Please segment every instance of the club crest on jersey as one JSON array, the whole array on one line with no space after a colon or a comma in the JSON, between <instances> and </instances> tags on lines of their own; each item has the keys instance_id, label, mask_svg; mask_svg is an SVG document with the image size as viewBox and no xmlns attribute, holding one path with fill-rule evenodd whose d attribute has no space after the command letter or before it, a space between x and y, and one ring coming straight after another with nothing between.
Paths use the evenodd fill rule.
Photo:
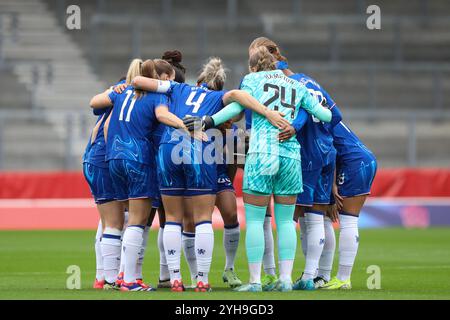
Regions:
<instances>
[{"instance_id":1,"label":"club crest on jersey","mask_svg":"<svg viewBox=\"0 0 450 320\"><path fill-rule=\"evenodd\" d=\"M341 175L340 173L337 179L337 184L339 185L343 185L345 181L345 173L341 173Z\"/></svg>"}]
</instances>

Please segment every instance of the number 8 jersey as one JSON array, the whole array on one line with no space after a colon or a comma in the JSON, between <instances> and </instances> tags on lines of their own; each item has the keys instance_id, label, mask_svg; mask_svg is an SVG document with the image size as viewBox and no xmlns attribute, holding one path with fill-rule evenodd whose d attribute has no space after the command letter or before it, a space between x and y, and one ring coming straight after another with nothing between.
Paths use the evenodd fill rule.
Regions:
<instances>
[{"instance_id":1,"label":"number 8 jersey","mask_svg":"<svg viewBox=\"0 0 450 320\"><path fill-rule=\"evenodd\" d=\"M310 94L305 86L301 84L297 81L286 76L279 70L251 73L245 76L241 84L241 89L246 91L270 109L282 112L287 120L292 123L297 116L300 107L313 114L318 110L323 108L319 103L317 99ZM271 125L265 117L253 112L252 115L252 129L250 141L249 154L254 153L265 153L300 160L300 145L295 136L282 143L278 142L279 129Z\"/></svg>"}]
</instances>

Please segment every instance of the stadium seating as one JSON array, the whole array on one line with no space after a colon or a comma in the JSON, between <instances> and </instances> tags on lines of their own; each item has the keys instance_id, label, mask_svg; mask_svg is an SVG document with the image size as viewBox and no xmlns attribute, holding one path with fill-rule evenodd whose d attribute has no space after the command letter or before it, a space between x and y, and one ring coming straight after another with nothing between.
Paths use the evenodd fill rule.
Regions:
<instances>
[{"instance_id":1,"label":"stadium seating","mask_svg":"<svg viewBox=\"0 0 450 320\"><path fill-rule=\"evenodd\" d=\"M2 169L61 169L68 165L73 168L79 167L80 155L86 143L88 132L79 132L87 127L82 125L83 118L73 116L73 126L67 122L67 116L60 112L73 110L76 114L82 105L89 112L87 104L89 97L106 86L92 73L78 46L72 42L62 28L57 25L55 15L47 9L43 2L24 0L17 1L5 0L0 3L0 13L13 12L18 14L17 30L12 30L8 22L9 17L5 14L3 34L5 40L3 50L4 63L13 75L12 79L16 79L18 88L12 88L6 95L2 94L0 100L1 109L9 108L10 112L5 113L2 123ZM23 102L21 108L17 108L10 103L12 93L18 95L23 92L15 104L27 97L30 101L25 107ZM67 147L69 128L74 128L71 133L70 151ZM13 41L11 36L13 32L17 32L17 39ZM18 109L23 109L22 113L11 113ZM89 117L91 124L95 121Z\"/></svg>"},{"instance_id":2,"label":"stadium seating","mask_svg":"<svg viewBox=\"0 0 450 320\"><path fill-rule=\"evenodd\" d=\"M227 1L209 0L185 1L137 0L126 4L118 0L98 1L82 0L72 1L80 6L82 13L82 30L69 31L65 26L65 7L73 2L50 0L4 0L0 5L0 11L13 10L20 13L19 43L8 45L5 49L8 55L28 59L39 57L52 59L53 84L49 85L43 82L39 92L40 103L45 110L70 110L83 108L92 94L121 77L134 53L139 52L142 58L158 57L167 49L178 49L183 52L189 80L193 82L201 64L209 55L221 56L230 70L227 88L235 88L246 71L247 49L251 39L261 35L273 37L288 55L292 69L308 73L320 82L342 108L352 127L377 154L383 166L427 165L446 166L450 159L449 136L450 119L421 119L415 128L407 118L389 119L389 113L407 112L426 112L434 114L450 110L450 67L448 62L450 55L450 4L446 0L376 1L382 9L382 31L365 29L365 10L369 2L364 0L330 1L274 1L246 0L236 1L236 17L227 20ZM57 159L65 159L65 128L60 119L53 121L52 128L62 147L53 154ZM74 128L79 131L73 149L72 163L76 164L85 141L86 130L77 119ZM30 71L25 67L15 66L15 73L25 72L18 79L22 85L30 85ZM415 131L418 135L417 146L417 163L412 162L410 134ZM40 168L38 163L29 163L29 168ZM1 96L0 105L8 104ZM167 3L171 3L170 12Z\"/></svg>"}]
</instances>

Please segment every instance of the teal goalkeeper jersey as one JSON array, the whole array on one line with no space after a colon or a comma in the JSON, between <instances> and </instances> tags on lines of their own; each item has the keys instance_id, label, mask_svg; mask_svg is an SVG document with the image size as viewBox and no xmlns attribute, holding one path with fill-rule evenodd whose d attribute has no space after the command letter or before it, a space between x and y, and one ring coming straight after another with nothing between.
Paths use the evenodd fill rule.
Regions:
<instances>
[{"instance_id":1,"label":"teal goalkeeper jersey","mask_svg":"<svg viewBox=\"0 0 450 320\"><path fill-rule=\"evenodd\" d=\"M279 70L251 73L244 77L240 89L246 91L267 107L272 110L278 111L284 114L284 118L292 123L296 117L301 106L310 113L314 113L319 108L323 108L315 97L310 94L305 86L297 81L286 76ZM265 117L253 112L252 117L251 137L249 147L249 153L262 153L281 156L299 160L301 159L300 152L300 145L295 136L284 142L279 143L278 139L279 129L271 125Z\"/></svg>"}]
</instances>

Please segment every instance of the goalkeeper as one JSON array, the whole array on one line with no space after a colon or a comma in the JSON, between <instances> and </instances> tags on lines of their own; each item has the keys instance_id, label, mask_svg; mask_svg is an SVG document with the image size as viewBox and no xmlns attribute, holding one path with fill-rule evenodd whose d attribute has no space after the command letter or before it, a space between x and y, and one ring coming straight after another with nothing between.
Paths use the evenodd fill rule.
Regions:
<instances>
[{"instance_id":1,"label":"goalkeeper","mask_svg":"<svg viewBox=\"0 0 450 320\"><path fill-rule=\"evenodd\" d=\"M301 172L300 145L294 136L280 144L278 139L279 129L271 125L266 118L254 112L252 118L252 134L250 140L250 146L245 165L243 187L247 230L246 235L246 250L249 264L250 278L249 284L238 287L235 291L254 292L262 291L261 282L261 268L264 249L264 234L263 227L267 206L273 193L275 202L274 207L278 236L280 279L273 285L273 291L292 291L292 280L291 276L296 250L297 237L293 223L293 217L297 195L303 191ZM249 60L250 73L242 80L241 89L246 91L271 110L280 111L290 123L298 116L307 121L307 111L322 121L329 122L331 118L331 111L321 105L316 98L310 95L305 86L296 81L285 76L282 71L276 70L274 58L264 46L256 50ZM230 104L212 117L206 116L200 119L193 117L184 119L185 126L190 130L194 130L200 126L205 130L220 124L242 112L244 108L236 104Z\"/></svg>"}]
</instances>

